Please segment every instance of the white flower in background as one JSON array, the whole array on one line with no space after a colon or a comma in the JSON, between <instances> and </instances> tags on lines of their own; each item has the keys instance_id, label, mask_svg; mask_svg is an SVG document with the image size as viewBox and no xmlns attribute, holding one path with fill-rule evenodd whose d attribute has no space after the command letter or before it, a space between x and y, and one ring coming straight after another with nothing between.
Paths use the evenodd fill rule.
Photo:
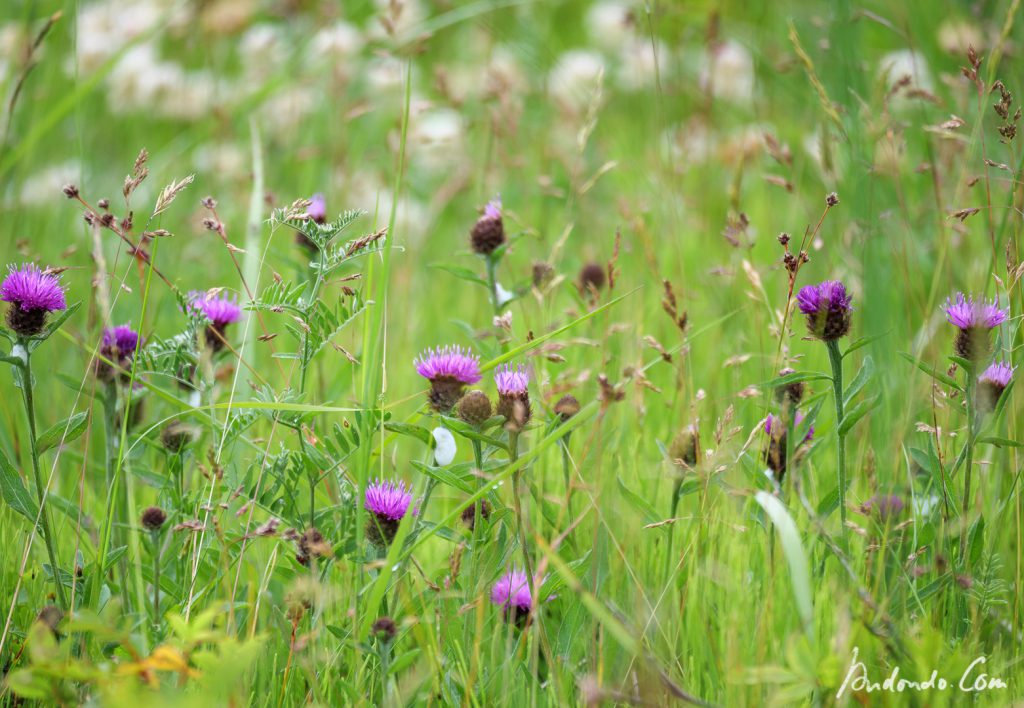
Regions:
<instances>
[{"instance_id":1,"label":"white flower in background","mask_svg":"<svg viewBox=\"0 0 1024 708\"><path fill-rule=\"evenodd\" d=\"M970 22L956 19L947 19L940 25L937 33L938 43L944 51L962 59L966 56L969 47L973 47L979 54L985 52L987 44L984 34L978 26Z\"/></svg>"},{"instance_id":2,"label":"white flower in background","mask_svg":"<svg viewBox=\"0 0 1024 708\"><path fill-rule=\"evenodd\" d=\"M248 154L234 143L225 142L223 143L207 143L197 148L193 154L193 163L197 172L223 179L230 179L243 177L247 174L250 166Z\"/></svg>"},{"instance_id":3,"label":"white flower in background","mask_svg":"<svg viewBox=\"0 0 1024 708\"><path fill-rule=\"evenodd\" d=\"M529 88L529 81L515 52L506 46L501 45L494 48L491 53L484 80L487 91L495 95L506 96L510 94L524 94Z\"/></svg>"},{"instance_id":4,"label":"white flower in background","mask_svg":"<svg viewBox=\"0 0 1024 708\"><path fill-rule=\"evenodd\" d=\"M308 87L293 85L276 92L261 106L259 110L261 125L266 128L267 132L278 137L294 137L295 132L299 129L302 123L316 108L319 93Z\"/></svg>"},{"instance_id":5,"label":"white flower in background","mask_svg":"<svg viewBox=\"0 0 1024 708\"><path fill-rule=\"evenodd\" d=\"M699 77L699 84L703 90L710 90L713 97L741 105L749 105L753 99L755 80L753 59L749 51L742 45L737 42L730 40L714 46L703 59Z\"/></svg>"},{"instance_id":6,"label":"white flower in background","mask_svg":"<svg viewBox=\"0 0 1024 708\"><path fill-rule=\"evenodd\" d=\"M288 60L290 53L288 41L277 26L269 24L258 24L248 29L238 43L238 50L245 74L251 82L261 83L281 70ZM253 91L259 89L260 85L252 85Z\"/></svg>"},{"instance_id":7,"label":"white flower in background","mask_svg":"<svg viewBox=\"0 0 1024 708\"><path fill-rule=\"evenodd\" d=\"M717 135L708 130L704 122L692 119L689 123L672 127L666 130L663 136L663 144L676 168L682 171L690 165L706 164L714 157L718 147Z\"/></svg>"},{"instance_id":8,"label":"white flower in background","mask_svg":"<svg viewBox=\"0 0 1024 708\"><path fill-rule=\"evenodd\" d=\"M606 0L592 5L587 12L585 22L589 36L603 49L612 51L620 48L634 38L634 26L633 11L629 4L612 0Z\"/></svg>"},{"instance_id":9,"label":"white flower in background","mask_svg":"<svg viewBox=\"0 0 1024 708\"><path fill-rule=\"evenodd\" d=\"M600 54L594 51L577 49L568 51L561 55L549 75L548 80L550 93L564 108L576 112L582 111L594 100L595 94L605 70L604 61Z\"/></svg>"},{"instance_id":10,"label":"white flower in background","mask_svg":"<svg viewBox=\"0 0 1024 708\"><path fill-rule=\"evenodd\" d=\"M667 63L667 47L661 43L652 44L650 39L637 38L623 46L620 53L618 65L617 78L619 85L628 90L636 91L654 86L658 75L659 66L663 77Z\"/></svg>"},{"instance_id":11,"label":"white flower in background","mask_svg":"<svg viewBox=\"0 0 1024 708\"><path fill-rule=\"evenodd\" d=\"M204 71L188 72L181 66L173 62L160 60L151 44L134 46L123 55L107 78L107 97L109 108L113 114L123 114L143 111L165 117L184 120L193 120L201 118L208 114L218 96L217 84L212 74Z\"/></svg>"},{"instance_id":12,"label":"white flower in background","mask_svg":"<svg viewBox=\"0 0 1024 708\"><path fill-rule=\"evenodd\" d=\"M370 38L376 40L381 40L393 35L401 37L411 34L424 20L426 15L419 0L402 0L398 3L391 0L373 0L377 10L376 16L370 20L367 33Z\"/></svg>"},{"instance_id":13,"label":"white flower in background","mask_svg":"<svg viewBox=\"0 0 1024 708\"><path fill-rule=\"evenodd\" d=\"M322 29L315 34L307 49L307 63L314 65L325 64L331 66L334 75L341 80L347 80L353 73L352 60L359 55L365 43L362 32L355 26L343 21L339 21L333 25Z\"/></svg>"},{"instance_id":14,"label":"white flower in background","mask_svg":"<svg viewBox=\"0 0 1024 708\"><path fill-rule=\"evenodd\" d=\"M94 71L132 41L161 25L177 27L187 26L191 17L191 11L187 4L172 0L135 0L128 2L117 0L105 0L82 5L77 15L75 48L77 64L70 62L67 68L70 73L80 72L87 74Z\"/></svg>"},{"instance_id":15,"label":"white flower in background","mask_svg":"<svg viewBox=\"0 0 1024 708\"><path fill-rule=\"evenodd\" d=\"M802 143L804 150L817 166L826 182L833 182L844 173L845 163L844 155L845 151L839 149L840 142L829 134L826 129L820 128L813 132L805 134Z\"/></svg>"},{"instance_id":16,"label":"white flower in background","mask_svg":"<svg viewBox=\"0 0 1024 708\"><path fill-rule=\"evenodd\" d=\"M885 77L890 88L903 78L909 76L913 87L928 91L932 91L932 80L927 63L923 56L911 50L898 50L885 55L879 62L879 75Z\"/></svg>"},{"instance_id":17,"label":"white flower in background","mask_svg":"<svg viewBox=\"0 0 1024 708\"><path fill-rule=\"evenodd\" d=\"M441 427L437 427L431 432L435 442L434 458L437 465L443 467L449 465L455 458L457 451L456 442L453 435L448 429Z\"/></svg>"},{"instance_id":18,"label":"white flower in background","mask_svg":"<svg viewBox=\"0 0 1024 708\"><path fill-rule=\"evenodd\" d=\"M333 183L338 185L339 203L347 205L357 205L368 212L365 222L368 229L382 228L388 225L393 199L393 193L378 174L366 171L351 172L349 167L341 166L335 171ZM427 207L415 197L403 196L398 202L393 236L396 242L402 245L421 243L433 224L433 217Z\"/></svg>"},{"instance_id":19,"label":"white flower in background","mask_svg":"<svg viewBox=\"0 0 1024 708\"><path fill-rule=\"evenodd\" d=\"M465 129L461 115L457 111L447 108L432 108L420 112L412 118L411 135L411 144L414 164L433 169L442 169L451 166L462 158Z\"/></svg>"},{"instance_id":20,"label":"white flower in background","mask_svg":"<svg viewBox=\"0 0 1024 708\"><path fill-rule=\"evenodd\" d=\"M31 175L23 181L18 200L21 205L33 207L52 205L59 203L61 199L67 200L62 193L62 188L65 184L72 183L77 184L81 182L81 165L76 161L70 161L47 167Z\"/></svg>"},{"instance_id":21,"label":"white flower in background","mask_svg":"<svg viewBox=\"0 0 1024 708\"><path fill-rule=\"evenodd\" d=\"M373 94L385 94L397 92L404 86L404 64L394 56L386 56L377 56L370 60L363 74Z\"/></svg>"}]
</instances>

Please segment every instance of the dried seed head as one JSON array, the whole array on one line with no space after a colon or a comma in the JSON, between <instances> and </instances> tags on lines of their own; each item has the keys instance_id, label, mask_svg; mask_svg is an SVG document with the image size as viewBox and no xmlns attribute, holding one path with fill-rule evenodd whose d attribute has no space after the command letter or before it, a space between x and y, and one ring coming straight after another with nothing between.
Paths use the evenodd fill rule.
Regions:
<instances>
[{"instance_id":1,"label":"dried seed head","mask_svg":"<svg viewBox=\"0 0 1024 708\"><path fill-rule=\"evenodd\" d=\"M478 390L472 390L467 393L460 399L457 407L459 418L470 425L479 426L491 417L493 411L491 402L487 395L482 391Z\"/></svg>"},{"instance_id":2,"label":"dried seed head","mask_svg":"<svg viewBox=\"0 0 1024 708\"><path fill-rule=\"evenodd\" d=\"M196 435L195 429L179 421L173 421L161 430L161 442L165 449L172 453L178 453L194 442Z\"/></svg>"},{"instance_id":3,"label":"dried seed head","mask_svg":"<svg viewBox=\"0 0 1024 708\"><path fill-rule=\"evenodd\" d=\"M141 516L141 522L143 527L150 531L157 531L162 528L166 521L166 513L160 507L152 506L145 509Z\"/></svg>"},{"instance_id":4,"label":"dried seed head","mask_svg":"<svg viewBox=\"0 0 1024 708\"><path fill-rule=\"evenodd\" d=\"M555 413L564 421L568 420L579 412L581 407L579 402L572 394L566 394L559 399L554 408Z\"/></svg>"},{"instance_id":5,"label":"dried seed head","mask_svg":"<svg viewBox=\"0 0 1024 708\"><path fill-rule=\"evenodd\" d=\"M839 202L838 196L836 192L832 192L827 195L826 199L826 203L828 207L832 207L836 206Z\"/></svg>"},{"instance_id":6,"label":"dried seed head","mask_svg":"<svg viewBox=\"0 0 1024 708\"><path fill-rule=\"evenodd\" d=\"M601 290L605 284L606 280L606 276L604 268L599 263L588 263L581 269L579 277L581 288L586 292L592 288L595 290Z\"/></svg>"},{"instance_id":7,"label":"dried seed head","mask_svg":"<svg viewBox=\"0 0 1024 708\"><path fill-rule=\"evenodd\" d=\"M68 183L63 186L62 190L65 196L70 199L76 199L79 195L79 190L77 186L71 183Z\"/></svg>"},{"instance_id":8,"label":"dried seed head","mask_svg":"<svg viewBox=\"0 0 1024 708\"><path fill-rule=\"evenodd\" d=\"M471 531L475 529L475 524L477 509L479 507L479 514L481 519L488 520L491 513L491 508L489 504L485 499L478 502L478 503L468 507L461 513L461 522Z\"/></svg>"}]
</instances>

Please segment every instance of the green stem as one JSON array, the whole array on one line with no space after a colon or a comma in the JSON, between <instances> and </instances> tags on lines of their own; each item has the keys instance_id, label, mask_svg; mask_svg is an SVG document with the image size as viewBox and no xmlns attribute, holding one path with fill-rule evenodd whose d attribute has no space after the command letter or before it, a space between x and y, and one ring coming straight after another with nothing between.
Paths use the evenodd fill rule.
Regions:
<instances>
[{"instance_id":1,"label":"green stem","mask_svg":"<svg viewBox=\"0 0 1024 708\"><path fill-rule=\"evenodd\" d=\"M40 520L44 542L46 546L61 608L65 610L69 609L54 548L49 514L46 505L46 489L44 489L38 458L36 423L34 409L33 382L31 368L31 357L27 340L19 339L19 346L25 351L22 367L23 379L22 384L23 396L29 428L30 453L40 508Z\"/></svg>"},{"instance_id":2,"label":"green stem","mask_svg":"<svg viewBox=\"0 0 1024 708\"><path fill-rule=\"evenodd\" d=\"M975 393L974 371L972 367L965 371L965 399L967 418L967 438L964 453L965 463L964 490L962 502L962 520L966 521L967 515L969 511L973 461L973 454L975 430L975 403L974 399ZM967 529L965 528L961 531L960 542L960 564L966 568L966 551Z\"/></svg>"},{"instance_id":3,"label":"green stem","mask_svg":"<svg viewBox=\"0 0 1024 708\"><path fill-rule=\"evenodd\" d=\"M154 624L159 627L160 621L160 572L161 568L160 557L160 546L159 531L153 531L151 537L154 568Z\"/></svg>"},{"instance_id":4,"label":"green stem","mask_svg":"<svg viewBox=\"0 0 1024 708\"><path fill-rule=\"evenodd\" d=\"M496 316L500 315L500 304L498 299L496 271L497 267L497 260L491 255L486 255L485 260L487 273L488 285L494 312Z\"/></svg>"},{"instance_id":5,"label":"green stem","mask_svg":"<svg viewBox=\"0 0 1024 708\"><path fill-rule=\"evenodd\" d=\"M835 403L838 446L837 447L837 466L839 501L840 506L842 533L845 540L849 534L846 527L847 516L846 501L846 489L847 483L845 461L845 440L846 434L842 430L842 425L844 420L842 356L839 347L838 340L829 340L826 344L831 364Z\"/></svg>"}]
</instances>

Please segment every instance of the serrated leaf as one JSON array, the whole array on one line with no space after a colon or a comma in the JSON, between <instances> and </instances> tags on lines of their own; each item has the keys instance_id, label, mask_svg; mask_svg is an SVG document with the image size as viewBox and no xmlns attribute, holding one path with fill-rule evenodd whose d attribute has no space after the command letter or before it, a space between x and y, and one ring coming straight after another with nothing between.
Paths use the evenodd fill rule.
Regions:
<instances>
[{"instance_id":1,"label":"serrated leaf","mask_svg":"<svg viewBox=\"0 0 1024 708\"><path fill-rule=\"evenodd\" d=\"M82 411L50 427L39 436L36 443L37 449L40 454L58 445L71 443L83 434L88 424L88 412Z\"/></svg>"}]
</instances>

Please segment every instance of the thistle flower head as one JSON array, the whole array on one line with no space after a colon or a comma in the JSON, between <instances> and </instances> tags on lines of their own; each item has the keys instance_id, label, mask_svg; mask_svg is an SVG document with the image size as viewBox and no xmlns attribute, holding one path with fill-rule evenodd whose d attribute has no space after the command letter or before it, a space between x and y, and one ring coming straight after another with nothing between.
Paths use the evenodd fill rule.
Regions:
<instances>
[{"instance_id":1,"label":"thistle flower head","mask_svg":"<svg viewBox=\"0 0 1024 708\"><path fill-rule=\"evenodd\" d=\"M1005 362L994 362L986 368L984 372L978 377L977 400L980 409L986 413L994 410L1001 396L1010 383L1015 369Z\"/></svg>"},{"instance_id":2,"label":"thistle flower head","mask_svg":"<svg viewBox=\"0 0 1024 708\"><path fill-rule=\"evenodd\" d=\"M506 238L503 225L502 212L502 205L500 197L496 197L485 206L483 213L474 225L470 234L470 240L473 251L481 255L490 255L505 242Z\"/></svg>"},{"instance_id":3,"label":"thistle flower head","mask_svg":"<svg viewBox=\"0 0 1024 708\"><path fill-rule=\"evenodd\" d=\"M241 317L241 309L237 303L237 298L225 294L217 295L202 291L191 291L188 296L191 305L195 311L202 312L215 328L222 329L227 325L238 321Z\"/></svg>"},{"instance_id":4,"label":"thistle flower head","mask_svg":"<svg viewBox=\"0 0 1024 708\"><path fill-rule=\"evenodd\" d=\"M840 281L830 280L814 285L804 286L799 292L797 298L799 309L807 318L808 331L814 336L825 341L834 341L846 335L850 330L851 302L852 298L847 292L844 284Z\"/></svg>"},{"instance_id":5,"label":"thistle flower head","mask_svg":"<svg viewBox=\"0 0 1024 708\"><path fill-rule=\"evenodd\" d=\"M990 331L1007 319L1008 311L1000 310L996 300L987 301L982 299L977 300L972 296L966 296L962 293L957 293L955 300L948 299L944 307L947 320L959 329L954 345L954 351L959 356L973 362L978 362L987 358L991 351Z\"/></svg>"},{"instance_id":6,"label":"thistle flower head","mask_svg":"<svg viewBox=\"0 0 1024 708\"><path fill-rule=\"evenodd\" d=\"M990 330L1004 322L1007 318L1009 312L999 309L997 300L988 301L984 300L977 300L972 296L966 296L962 293L957 293L955 300L948 299L944 308L948 322L961 329L984 328Z\"/></svg>"},{"instance_id":7,"label":"thistle flower head","mask_svg":"<svg viewBox=\"0 0 1024 708\"><path fill-rule=\"evenodd\" d=\"M141 522L144 528L151 531L156 531L160 530L166 521L166 514L164 510L157 506L153 506L145 509L142 513L141 518Z\"/></svg>"},{"instance_id":8,"label":"thistle flower head","mask_svg":"<svg viewBox=\"0 0 1024 708\"><path fill-rule=\"evenodd\" d=\"M784 435L786 431L784 423L782 419L772 414L768 414L764 423L764 431L769 437L774 438ZM802 412L797 412L794 421L794 428L799 427L805 416ZM803 440L805 442L812 440L815 432L813 424L811 425Z\"/></svg>"},{"instance_id":9,"label":"thistle flower head","mask_svg":"<svg viewBox=\"0 0 1024 708\"><path fill-rule=\"evenodd\" d=\"M479 359L465 348L457 346L447 346L434 349L429 349L422 353L414 362L418 374L433 382L438 379L451 379L462 384L472 384L480 381Z\"/></svg>"},{"instance_id":10,"label":"thistle flower head","mask_svg":"<svg viewBox=\"0 0 1024 708\"><path fill-rule=\"evenodd\" d=\"M364 508L374 514L395 521L400 521L405 515L412 501L412 494L403 481L396 482L376 480L366 487Z\"/></svg>"},{"instance_id":11,"label":"thistle flower head","mask_svg":"<svg viewBox=\"0 0 1024 708\"><path fill-rule=\"evenodd\" d=\"M478 426L488 420L491 416L493 411L491 401L483 391L473 390L465 394L459 401L457 409L460 419L471 425Z\"/></svg>"},{"instance_id":12,"label":"thistle flower head","mask_svg":"<svg viewBox=\"0 0 1024 708\"><path fill-rule=\"evenodd\" d=\"M504 396L519 397L527 395L529 379L526 369L523 365L517 365L514 369L510 364L505 364L497 369L494 379L500 396Z\"/></svg>"},{"instance_id":13,"label":"thistle flower head","mask_svg":"<svg viewBox=\"0 0 1024 708\"><path fill-rule=\"evenodd\" d=\"M138 349L140 344L140 335L132 329L130 325L120 325L104 330L103 334L101 351L111 359L131 358Z\"/></svg>"},{"instance_id":14,"label":"thistle flower head","mask_svg":"<svg viewBox=\"0 0 1024 708\"><path fill-rule=\"evenodd\" d=\"M42 310L46 312L66 310L65 292L60 282L59 276L41 271L33 262L17 268L12 265L8 266L9 273L0 286L0 299L18 306L23 312Z\"/></svg>"},{"instance_id":15,"label":"thistle flower head","mask_svg":"<svg viewBox=\"0 0 1024 708\"><path fill-rule=\"evenodd\" d=\"M63 310L67 308L64 290L57 275L41 271L35 264L25 264L18 268L12 265L8 266L9 273L0 286L0 300L10 303L7 315L7 323L11 330L22 336L35 336L42 332L49 312Z\"/></svg>"},{"instance_id":16,"label":"thistle flower head","mask_svg":"<svg viewBox=\"0 0 1024 708\"><path fill-rule=\"evenodd\" d=\"M325 223L327 219L326 199L322 193L316 193L310 199L310 204L307 208L307 214L308 218L319 224Z\"/></svg>"},{"instance_id":17,"label":"thistle flower head","mask_svg":"<svg viewBox=\"0 0 1024 708\"><path fill-rule=\"evenodd\" d=\"M864 510L877 516L879 520L883 523L899 515L902 511L904 507L904 503L900 497L895 495L875 495L864 504Z\"/></svg>"},{"instance_id":18,"label":"thistle flower head","mask_svg":"<svg viewBox=\"0 0 1024 708\"><path fill-rule=\"evenodd\" d=\"M581 269L579 277L580 285L581 289L585 292L596 291L600 290L604 287L606 280L606 274L604 268L598 263L588 263Z\"/></svg>"},{"instance_id":19,"label":"thistle flower head","mask_svg":"<svg viewBox=\"0 0 1024 708\"><path fill-rule=\"evenodd\" d=\"M409 510L412 500L411 490L402 482L395 482L376 480L367 486L364 499L364 508L371 513L366 526L366 534L371 543L382 548L388 546L394 538L398 530L399 524Z\"/></svg>"},{"instance_id":20,"label":"thistle flower head","mask_svg":"<svg viewBox=\"0 0 1024 708\"><path fill-rule=\"evenodd\" d=\"M491 593L491 599L494 604L506 607L514 607L528 610L532 604L532 598L526 573L517 569L513 569L500 578L493 587Z\"/></svg>"},{"instance_id":21,"label":"thistle flower head","mask_svg":"<svg viewBox=\"0 0 1024 708\"><path fill-rule=\"evenodd\" d=\"M466 385L478 382L481 378L479 367L479 359L464 348L455 346L449 346L423 352L414 362L417 372L431 382L431 388L428 394L429 403L434 410L440 413L448 413L459 401Z\"/></svg>"}]
</instances>

